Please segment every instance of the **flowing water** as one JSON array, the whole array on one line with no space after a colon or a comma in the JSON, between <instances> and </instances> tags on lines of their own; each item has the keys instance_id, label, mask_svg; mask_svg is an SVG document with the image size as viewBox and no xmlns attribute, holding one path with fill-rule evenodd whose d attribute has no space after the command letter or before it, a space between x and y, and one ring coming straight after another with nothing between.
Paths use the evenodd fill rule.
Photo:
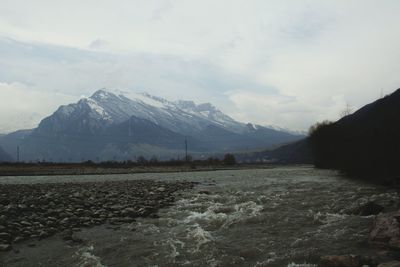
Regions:
<instances>
[{"instance_id":1,"label":"flowing water","mask_svg":"<svg viewBox=\"0 0 400 267\"><path fill-rule=\"evenodd\" d=\"M265 169L239 170L205 172L95 176L2 178L1 182L30 182L67 181L138 179L185 180L200 182L193 190L179 193L175 205L159 211L159 218L142 218L133 223L116 228L101 226L83 230L78 234L87 241L84 245L68 247L55 237L42 241L34 248L22 247L20 255L9 261L17 266L24 266L25 262L18 257L29 257L31 262L44 263L47 257L43 250L57 258L57 265L74 266L314 266L321 255L344 254L358 254L371 255L375 253L368 245L368 233L374 216L350 215L352 209L370 200L387 207L395 206L399 200L398 192L387 188L346 179L335 172L294 166Z\"/></svg>"}]
</instances>

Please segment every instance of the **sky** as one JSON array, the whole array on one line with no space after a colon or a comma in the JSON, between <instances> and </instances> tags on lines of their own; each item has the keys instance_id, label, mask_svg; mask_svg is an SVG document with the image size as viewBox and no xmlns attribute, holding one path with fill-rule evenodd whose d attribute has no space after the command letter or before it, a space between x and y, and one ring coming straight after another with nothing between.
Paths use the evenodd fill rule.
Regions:
<instances>
[{"instance_id":1,"label":"sky","mask_svg":"<svg viewBox=\"0 0 400 267\"><path fill-rule=\"evenodd\" d=\"M33 127L63 104L73 103L101 88L145 92L172 100L184 99L199 102L209 102L239 121L278 126L294 130L307 131L310 126L321 120L336 120L348 105L353 111L400 87L400 1L382 0L313 0L201 0L57 0L0 0L0 133Z\"/></svg>"}]
</instances>

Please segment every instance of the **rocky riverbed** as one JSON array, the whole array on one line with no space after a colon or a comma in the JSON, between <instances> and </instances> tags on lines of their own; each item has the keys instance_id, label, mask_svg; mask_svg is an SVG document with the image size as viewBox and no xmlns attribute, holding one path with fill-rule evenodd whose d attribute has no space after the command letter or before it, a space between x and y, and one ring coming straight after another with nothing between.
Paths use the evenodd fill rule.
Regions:
<instances>
[{"instance_id":1,"label":"rocky riverbed","mask_svg":"<svg viewBox=\"0 0 400 267\"><path fill-rule=\"evenodd\" d=\"M335 172L295 166L270 169L231 170L211 172L173 173L158 173L119 175L0 177L0 237L1 249L6 251L0 253L0 266L14 267L43 266L210 266L329 267L355 267L359 266L382 267L400 267L400 196L397 189L346 179Z\"/></svg>"},{"instance_id":2,"label":"rocky riverbed","mask_svg":"<svg viewBox=\"0 0 400 267\"><path fill-rule=\"evenodd\" d=\"M131 181L122 181L67 183L30 184L0 184L0 251L12 250L14 244L24 240L40 240L60 232L63 239L71 243L78 243L82 241L73 234L83 227L89 227L106 223L113 225L133 222L137 217L156 216L156 212L161 208L171 205L175 198L174 194L178 191L192 188L195 183L182 181L176 182L165 182L149 180L135 180Z\"/></svg>"}]
</instances>

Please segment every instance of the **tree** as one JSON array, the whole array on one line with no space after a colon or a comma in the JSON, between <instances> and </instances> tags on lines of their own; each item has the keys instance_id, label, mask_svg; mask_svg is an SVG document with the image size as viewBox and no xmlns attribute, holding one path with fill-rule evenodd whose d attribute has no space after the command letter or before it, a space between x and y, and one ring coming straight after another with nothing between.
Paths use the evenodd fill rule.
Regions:
<instances>
[{"instance_id":1,"label":"tree","mask_svg":"<svg viewBox=\"0 0 400 267\"><path fill-rule=\"evenodd\" d=\"M229 153L228 153L224 155L224 159L223 160L224 164L229 165L234 165L236 164L236 160L234 155Z\"/></svg>"},{"instance_id":2,"label":"tree","mask_svg":"<svg viewBox=\"0 0 400 267\"><path fill-rule=\"evenodd\" d=\"M340 112L340 118L342 118L351 114L352 113L352 109L348 103L346 103L346 107Z\"/></svg>"},{"instance_id":3,"label":"tree","mask_svg":"<svg viewBox=\"0 0 400 267\"><path fill-rule=\"evenodd\" d=\"M147 164L148 161L147 160L144 156L139 156L137 159L137 163L141 165Z\"/></svg>"},{"instance_id":4,"label":"tree","mask_svg":"<svg viewBox=\"0 0 400 267\"><path fill-rule=\"evenodd\" d=\"M150 160L150 163L153 164L157 164L158 162L158 158L154 155L153 155Z\"/></svg>"}]
</instances>

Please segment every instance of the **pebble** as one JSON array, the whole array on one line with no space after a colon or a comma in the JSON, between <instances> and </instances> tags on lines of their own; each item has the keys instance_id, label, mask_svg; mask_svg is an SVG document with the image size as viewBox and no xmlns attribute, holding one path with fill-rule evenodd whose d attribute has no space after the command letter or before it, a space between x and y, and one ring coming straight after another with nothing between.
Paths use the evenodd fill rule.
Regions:
<instances>
[{"instance_id":1,"label":"pebble","mask_svg":"<svg viewBox=\"0 0 400 267\"><path fill-rule=\"evenodd\" d=\"M62 238L76 243L83 242L78 238L73 236L73 231L78 231L83 227L89 227L107 223L115 225L134 222L134 218L149 216L156 218L158 209L171 205L174 201L174 193L179 191L193 188L195 184L187 181L168 182L145 180L137 180L133 181L119 181L68 183L31 184L0 184L0 203L7 203L0 206L0 229L1 251L11 250L11 244L27 239L34 240L39 240L60 232Z\"/></svg>"},{"instance_id":2,"label":"pebble","mask_svg":"<svg viewBox=\"0 0 400 267\"><path fill-rule=\"evenodd\" d=\"M13 247L9 244L0 244L0 251L10 251L12 248Z\"/></svg>"}]
</instances>

